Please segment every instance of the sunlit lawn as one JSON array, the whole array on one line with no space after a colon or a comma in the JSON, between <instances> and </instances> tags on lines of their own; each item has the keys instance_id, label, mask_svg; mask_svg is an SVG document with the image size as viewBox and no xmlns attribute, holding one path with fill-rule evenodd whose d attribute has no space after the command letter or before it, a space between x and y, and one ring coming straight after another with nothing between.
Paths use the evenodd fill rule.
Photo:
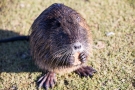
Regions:
<instances>
[{"instance_id":1,"label":"sunlit lawn","mask_svg":"<svg viewBox=\"0 0 135 90\"><path fill-rule=\"evenodd\" d=\"M57 75L57 83L53 90L131 90L135 89L135 5L133 0L2 0L0 3L0 39L20 35L29 35L29 29L34 20L42 11L53 3L57 2L58 3L63 3L68 6L76 10L85 18L89 25L91 29L93 36L94 45L93 46L93 56L89 60L88 65L90 65L98 71L93 78L81 78L77 75L73 73L67 74L63 76ZM36 82L37 78L42 74L41 70L40 70L34 65L30 55L29 54L30 49L29 46L29 42L25 41L19 41L15 42L0 44L0 90L36 90L37 88Z\"/></svg>"}]
</instances>

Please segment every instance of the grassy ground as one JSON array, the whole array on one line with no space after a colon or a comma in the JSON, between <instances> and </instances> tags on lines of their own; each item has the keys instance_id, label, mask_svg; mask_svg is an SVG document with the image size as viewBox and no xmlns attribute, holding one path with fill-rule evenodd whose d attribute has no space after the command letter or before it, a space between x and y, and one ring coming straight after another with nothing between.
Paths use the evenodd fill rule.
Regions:
<instances>
[{"instance_id":1,"label":"grassy ground","mask_svg":"<svg viewBox=\"0 0 135 90\"><path fill-rule=\"evenodd\" d=\"M89 59L89 65L93 66L98 72L92 79L88 78L79 78L79 76L73 73L68 74L63 76L58 76L57 84L52 90L131 90L135 89L135 4L134 0L0 0L0 39L8 37L19 35L27 35L30 27L36 17L46 8L53 3L57 2L62 3L71 7L78 11L86 19L88 23L91 28L93 34L94 44L93 57ZM29 43L24 41L15 42L0 44L0 90L35 90L37 89L35 81L36 81L37 77L41 75L41 71L34 65L30 56L29 55ZM107 34L113 31L113 35L109 36Z\"/></svg>"}]
</instances>

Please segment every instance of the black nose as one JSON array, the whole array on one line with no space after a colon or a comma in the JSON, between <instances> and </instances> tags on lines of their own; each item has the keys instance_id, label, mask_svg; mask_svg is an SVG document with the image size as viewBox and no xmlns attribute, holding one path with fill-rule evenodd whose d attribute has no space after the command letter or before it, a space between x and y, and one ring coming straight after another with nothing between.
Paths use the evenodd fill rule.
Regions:
<instances>
[{"instance_id":1,"label":"black nose","mask_svg":"<svg viewBox=\"0 0 135 90\"><path fill-rule=\"evenodd\" d=\"M80 43L79 45L74 45L74 49L76 50L81 48L81 47Z\"/></svg>"}]
</instances>

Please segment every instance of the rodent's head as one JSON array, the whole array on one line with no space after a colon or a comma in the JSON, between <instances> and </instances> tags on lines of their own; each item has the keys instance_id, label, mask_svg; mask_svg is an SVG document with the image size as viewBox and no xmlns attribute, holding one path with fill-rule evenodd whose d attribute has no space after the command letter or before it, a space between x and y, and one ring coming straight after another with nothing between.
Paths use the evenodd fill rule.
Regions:
<instances>
[{"instance_id":1,"label":"rodent's head","mask_svg":"<svg viewBox=\"0 0 135 90\"><path fill-rule=\"evenodd\" d=\"M66 66L79 65L85 63L79 59L81 53L85 53L85 57L86 56L90 53L89 50L90 48L91 50L91 43L88 38L91 38L88 35L88 31L86 26L81 23L81 22L79 23L74 20L74 22L70 21L72 20L66 21L62 20L62 21L54 19L51 19L53 25L50 26L54 26L49 30L51 30L50 35L50 51L52 55L52 58L50 59L54 60L51 62L55 62L55 64L51 66L57 67L55 66Z\"/></svg>"}]
</instances>

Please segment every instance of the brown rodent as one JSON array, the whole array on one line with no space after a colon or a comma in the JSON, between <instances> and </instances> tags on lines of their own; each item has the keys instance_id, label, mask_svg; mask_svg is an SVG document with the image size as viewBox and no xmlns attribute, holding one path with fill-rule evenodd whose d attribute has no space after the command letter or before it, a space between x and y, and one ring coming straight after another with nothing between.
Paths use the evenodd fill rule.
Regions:
<instances>
[{"instance_id":1,"label":"brown rodent","mask_svg":"<svg viewBox=\"0 0 135 90\"><path fill-rule=\"evenodd\" d=\"M69 7L62 4L59 4L55 3L50 6L41 13L34 22L31 27L30 42L31 54L32 52L33 59L36 65L43 71L47 71L47 74L42 77L38 80L39 86L40 87L45 87L43 88L47 89L50 87L54 86L54 85L56 81L55 74L59 73L60 74L68 73L73 71L81 76L93 76L93 73L97 71L92 68L93 67L86 66L87 58L91 54L92 50L92 37L91 32L86 22L79 13Z\"/></svg>"}]
</instances>

